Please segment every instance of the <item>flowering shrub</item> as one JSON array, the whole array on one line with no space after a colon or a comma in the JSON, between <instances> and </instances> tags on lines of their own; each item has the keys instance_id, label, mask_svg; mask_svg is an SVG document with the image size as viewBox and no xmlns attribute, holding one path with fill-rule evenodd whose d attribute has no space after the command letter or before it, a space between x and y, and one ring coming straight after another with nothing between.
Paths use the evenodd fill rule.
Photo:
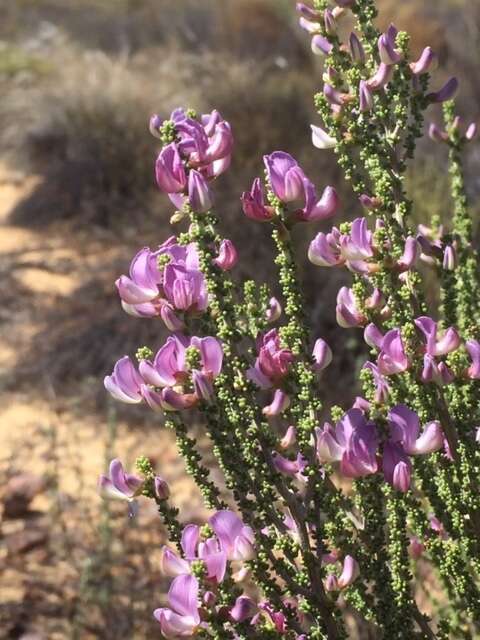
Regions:
<instances>
[{"instance_id":1,"label":"flowering shrub","mask_svg":"<svg viewBox=\"0 0 480 640\"><path fill-rule=\"evenodd\" d=\"M153 611L163 637L266 638L347 638L349 613L375 638L474 638L480 627L480 452L478 447L480 355L478 316L480 305L478 265L463 182L460 151L475 136L475 125L464 128L454 113L455 78L432 92L435 54L428 46L416 62L409 59L408 35L391 26L379 34L373 22L376 12L373 0L316 0L314 8L299 3L300 24L311 37L313 53L325 58L323 89L314 97L322 124L311 125L313 146L333 150L365 214L312 236L307 258L319 267L347 268L353 284L338 291L336 317L341 328L362 328L370 356L359 372L363 392L350 407L331 407L331 419L320 425L321 379L335 354L321 337L310 335L296 264L305 258L294 254L290 237L298 224L329 220L340 213L341 204L333 186L324 186L321 195L294 158L282 150L264 156L265 178L257 177L241 197L242 213L252 221L271 226L283 299L273 298L266 287L247 280L241 289L231 277L239 256L231 241L222 237L214 209L214 182L228 169L234 145L230 126L217 111L203 115L177 108L166 121L153 115L149 129L163 144L155 165L156 182L175 207L171 223L189 225L155 249L142 248L116 283L124 311L142 318L161 319L172 334L156 353L146 345L136 352L137 365L126 354L105 379L105 387L119 402L142 403L163 414L165 426L175 431L179 449L212 514L205 526L181 525L178 510L169 503L168 481L156 475L147 457L137 459L137 475L125 473L121 461L114 460L99 486L104 495L126 501L133 516L140 495L155 501L171 542L163 550L162 571L172 578L166 606ZM413 230L404 174L423 129L423 114L432 103L443 103L445 126L431 125L430 137L449 148L452 201L450 228L420 226ZM188 428L200 418L224 478L228 495L212 480ZM426 612L416 599L422 574L415 569L420 557L445 589ZM423 269L434 269L439 280L440 308L427 309L422 281ZM345 39L343 22L355 28Z\"/></svg>"}]
</instances>

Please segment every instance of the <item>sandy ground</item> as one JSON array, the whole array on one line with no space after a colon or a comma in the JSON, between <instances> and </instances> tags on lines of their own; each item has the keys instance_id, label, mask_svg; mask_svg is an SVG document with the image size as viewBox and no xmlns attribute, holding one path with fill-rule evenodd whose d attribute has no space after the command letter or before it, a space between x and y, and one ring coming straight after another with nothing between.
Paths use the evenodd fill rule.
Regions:
<instances>
[{"instance_id":1,"label":"sandy ground","mask_svg":"<svg viewBox=\"0 0 480 640\"><path fill-rule=\"evenodd\" d=\"M3 517L0 524L0 637L32 639L89 638L147 638L156 631L150 612L160 603L165 586L158 571L159 550L164 540L163 531L153 505L144 500L137 522L129 522L123 504L105 504L96 493L96 482L111 456L119 456L131 467L137 455L146 454L154 458L159 471L171 484L173 499L181 509L184 521L203 515L197 488L185 476L182 462L177 455L173 434L161 428L161 420L134 412L125 412L119 418L113 405L96 411L92 398L103 393L101 379L81 383L77 391L66 395L58 393L46 372L17 389L12 372L29 367L25 354L35 362L36 353L28 350L32 339L40 331L45 331L41 309L53 305L61 306L80 284L82 276L90 266L105 258L105 245L89 241L88 250L68 247L63 234L44 234L8 224L8 213L36 184L36 179L17 176L0 167L0 271L2 275L0 321L0 500L8 498L8 480L24 472L45 480L45 487L33 500L28 511L17 518ZM8 284L13 275L15 287Z\"/></svg>"}]
</instances>

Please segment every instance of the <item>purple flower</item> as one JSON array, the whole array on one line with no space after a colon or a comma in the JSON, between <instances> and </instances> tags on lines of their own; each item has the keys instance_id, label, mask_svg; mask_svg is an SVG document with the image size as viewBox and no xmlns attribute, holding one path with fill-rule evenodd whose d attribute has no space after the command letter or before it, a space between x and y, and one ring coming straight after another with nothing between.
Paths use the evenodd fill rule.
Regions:
<instances>
[{"instance_id":1,"label":"purple flower","mask_svg":"<svg viewBox=\"0 0 480 640\"><path fill-rule=\"evenodd\" d=\"M393 65L398 63L402 58L401 51L395 49L395 41L398 32L394 25L390 25L390 26L386 33L381 35L378 40L378 46L381 62L387 65Z\"/></svg>"},{"instance_id":2,"label":"purple flower","mask_svg":"<svg viewBox=\"0 0 480 640\"><path fill-rule=\"evenodd\" d=\"M342 572L338 579L338 585L340 589L344 589L351 585L358 577L360 574L360 569L357 561L351 555L346 555L344 559L343 567Z\"/></svg>"},{"instance_id":3,"label":"purple flower","mask_svg":"<svg viewBox=\"0 0 480 640\"><path fill-rule=\"evenodd\" d=\"M122 463L119 459L113 459L110 464L108 476L104 475L100 476L98 484L99 491L104 497L127 501L129 504L129 516L135 515L136 509L136 503L135 498L141 491L144 481L137 476L125 473Z\"/></svg>"},{"instance_id":4,"label":"purple flower","mask_svg":"<svg viewBox=\"0 0 480 640\"><path fill-rule=\"evenodd\" d=\"M323 339L318 338L315 343L312 354L315 361L314 367L317 372L319 372L328 367L332 360L332 352L328 344Z\"/></svg>"},{"instance_id":5,"label":"purple flower","mask_svg":"<svg viewBox=\"0 0 480 640\"><path fill-rule=\"evenodd\" d=\"M444 362L437 362L433 356L430 356L428 353L424 355L422 372L420 377L423 382L428 383L433 382L439 386L449 384L454 380L454 376L452 372Z\"/></svg>"},{"instance_id":6,"label":"purple flower","mask_svg":"<svg viewBox=\"0 0 480 640\"><path fill-rule=\"evenodd\" d=\"M307 5L303 3L297 2L296 5L296 9L302 16L308 20L313 21L317 21L321 20L322 16L321 12L314 9Z\"/></svg>"},{"instance_id":7,"label":"purple flower","mask_svg":"<svg viewBox=\"0 0 480 640\"><path fill-rule=\"evenodd\" d=\"M328 574L325 581L325 589L327 592L338 591L338 588L339 589L337 576L334 574Z\"/></svg>"},{"instance_id":8,"label":"purple flower","mask_svg":"<svg viewBox=\"0 0 480 640\"><path fill-rule=\"evenodd\" d=\"M296 219L300 221L310 222L323 220L327 219L335 214L339 205L339 198L335 189L328 185L324 190L320 199L317 202L317 194L314 186L309 180L305 178L304 183L305 193L305 204L304 208L296 212Z\"/></svg>"},{"instance_id":9,"label":"purple flower","mask_svg":"<svg viewBox=\"0 0 480 640\"><path fill-rule=\"evenodd\" d=\"M382 462L382 467L385 479L389 483L396 489L402 492L407 492L410 487L411 477L411 471L412 467L410 459L401 446L392 442L387 442L384 446Z\"/></svg>"},{"instance_id":10,"label":"purple flower","mask_svg":"<svg viewBox=\"0 0 480 640\"><path fill-rule=\"evenodd\" d=\"M185 357L188 344L188 339L181 334L175 334L177 335L168 337L166 342L158 351L153 361L146 360L142 360L139 365L139 372L144 382L154 387L172 387L180 383L186 378L187 368Z\"/></svg>"},{"instance_id":11,"label":"purple flower","mask_svg":"<svg viewBox=\"0 0 480 640\"><path fill-rule=\"evenodd\" d=\"M472 362L467 372L468 377L472 379L480 379L480 343L476 340L466 340L465 347L470 357Z\"/></svg>"},{"instance_id":12,"label":"purple flower","mask_svg":"<svg viewBox=\"0 0 480 640\"><path fill-rule=\"evenodd\" d=\"M155 496L160 500L167 500L170 495L170 489L168 483L164 479L159 476L154 476L154 486Z\"/></svg>"},{"instance_id":13,"label":"purple flower","mask_svg":"<svg viewBox=\"0 0 480 640\"><path fill-rule=\"evenodd\" d=\"M152 252L148 247L144 247L136 255L133 259L130 268L129 276L122 275L115 283L119 292L122 301L128 305L139 305L151 301L157 297L159 293L159 284L161 277L157 264L158 252Z\"/></svg>"},{"instance_id":14,"label":"purple flower","mask_svg":"<svg viewBox=\"0 0 480 640\"><path fill-rule=\"evenodd\" d=\"M269 301L265 316L268 323L272 323L276 321L280 317L282 312L282 308L280 303L276 297L272 297Z\"/></svg>"},{"instance_id":15,"label":"purple flower","mask_svg":"<svg viewBox=\"0 0 480 640\"><path fill-rule=\"evenodd\" d=\"M323 13L323 17L325 32L330 35L335 35L337 31L336 13L329 8L326 8Z\"/></svg>"},{"instance_id":16,"label":"purple flower","mask_svg":"<svg viewBox=\"0 0 480 640\"><path fill-rule=\"evenodd\" d=\"M452 99L456 94L458 90L459 85L458 80L454 77L452 77L443 85L441 89L436 92L433 92L427 95L426 98L429 102L435 103L439 103L447 101Z\"/></svg>"},{"instance_id":17,"label":"purple flower","mask_svg":"<svg viewBox=\"0 0 480 640\"><path fill-rule=\"evenodd\" d=\"M279 444L282 449L286 449L292 446L296 441L296 428L294 425L290 425L287 429L284 435Z\"/></svg>"},{"instance_id":18,"label":"purple flower","mask_svg":"<svg viewBox=\"0 0 480 640\"><path fill-rule=\"evenodd\" d=\"M160 316L170 330L177 331L183 327L183 323L176 314L175 310L198 312L206 308L208 300L204 278L199 268L198 252L194 243L180 246L172 236L154 252L146 247L139 251L131 263L129 276L121 276L116 282L124 310L131 315L142 317ZM159 266L161 261L164 261L164 266Z\"/></svg>"},{"instance_id":19,"label":"purple flower","mask_svg":"<svg viewBox=\"0 0 480 640\"><path fill-rule=\"evenodd\" d=\"M406 492L410 487L412 467L409 455L427 454L439 450L443 447L444 437L440 424L435 421L428 423L420 436L420 425L418 415L413 411L404 405L396 405L389 413L389 421L390 437L384 446L382 462L383 473L386 481L399 491Z\"/></svg>"},{"instance_id":20,"label":"purple flower","mask_svg":"<svg viewBox=\"0 0 480 640\"><path fill-rule=\"evenodd\" d=\"M229 612L230 618L235 622L243 622L253 617L257 611L257 606L253 600L250 597L242 595L237 598L234 605Z\"/></svg>"},{"instance_id":21,"label":"purple flower","mask_svg":"<svg viewBox=\"0 0 480 640\"><path fill-rule=\"evenodd\" d=\"M273 464L276 470L282 474L292 477L296 477L302 480L304 479L302 473L307 464L307 461L300 452L295 460L290 460L277 452L273 452L272 455Z\"/></svg>"},{"instance_id":22,"label":"purple flower","mask_svg":"<svg viewBox=\"0 0 480 640\"><path fill-rule=\"evenodd\" d=\"M261 183L260 178L256 178L253 183L250 192L244 192L241 197L242 206L244 214L251 219L261 222L271 220L274 215L274 211L273 207L267 206L265 204L262 186Z\"/></svg>"},{"instance_id":23,"label":"purple flower","mask_svg":"<svg viewBox=\"0 0 480 640\"><path fill-rule=\"evenodd\" d=\"M157 353L153 361L141 360L139 367L139 371L146 385L155 388L163 388L160 394L145 386L142 387L142 394L147 403L153 408L163 408L167 410L173 410L189 408L200 398L208 402L213 398L212 382L219 374L222 368L223 352L220 342L212 337L199 338L195 337L189 339L179 333L168 338L166 342ZM186 356L186 348L197 349L199 356L199 368L191 371L187 363ZM183 392L182 385L189 380L191 376L195 394Z\"/></svg>"},{"instance_id":24,"label":"purple flower","mask_svg":"<svg viewBox=\"0 0 480 640\"><path fill-rule=\"evenodd\" d=\"M222 550L224 550L229 560L234 560L245 561L254 558L254 535L251 527L244 525L240 518L234 512L227 510L222 510L217 512L210 518L209 523L219 540Z\"/></svg>"},{"instance_id":25,"label":"purple flower","mask_svg":"<svg viewBox=\"0 0 480 640\"><path fill-rule=\"evenodd\" d=\"M312 133L312 143L316 148L321 149L329 149L335 147L336 143L336 139L330 136L326 131L319 127L314 125L310 125Z\"/></svg>"},{"instance_id":26,"label":"purple flower","mask_svg":"<svg viewBox=\"0 0 480 640\"><path fill-rule=\"evenodd\" d=\"M385 402L388 398L390 391L390 387L387 380L380 372L378 368L375 364L371 362L367 362L363 367L369 369L372 373L375 386L375 392L374 399L377 404L381 404Z\"/></svg>"},{"instance_id":27,"label":"purple flower","mask_svg":"<svg viewBox=\"0 0 480 640\"><path fill-rule=\"evenodd\" d=\"M248 378L261 388L269 388L277 383L286 376L293 360L293 353L288 349L282 348L279 335L276 329L272 329L258 339L258 356L254 366L249 369L247 373Z\"/></svg>"},{"instance_id":28,"label":"purple flower","mask_svg":"<svg viewBox=\"0 0 480 640\"><path fill-rule=\"evenodd\" d=\"M457 257L457 253L453 245L450 244L445 247L444 251L443 260L442 266L444 270L449 271L453 271L457 267L458 261Z\"/></svg>"},{"instance_id":29,"label":"purple flower","mask_svg":"<svg viewBox=\"0 0 480 640\"><path fill-rule=\"evenodd\" d=\"M366 112L372 110L374 104L372 91L368 84L365 80L361 80L359 84L359 107L361 112Z\"/></svg>"},{"instance_id":30,"label":"purple flower","mask_svg":"<svg viewBox=\"0 0 480 640\"><path fill-rule=\"evenodd\" d=\"M367 421L362 411L358 409L350 409L334 427L326 423L323 430L316 428L317 455L321 463L340 461L340 468L343 475L354 478L374 474L378 468L376 456L378 441L375 425Z\"/></svg>"},{"instance_id":31,"label":"purple flower","mask_svg":"<svg viewBox=\"0 0 480 640\"><path fill-rule=\"evenodd\" d=\"M356 218L352 223L350 233L341 236L339 242L341 252L347 262L347 266L353 271L363 273L366 269L362 262L373 257L374 253L373 242L373 236L372 232L368 230L367 222L366 218Z\"/></svg>"},{"instance_id":32,"label":"purple flower","mask_svg":"<svg viewBox=\"0 0 480 640\"><path fill-rule=\"evenodd\" d=\"M377 363L379 372L384 375L391 375L405 371L410 367L410 361L405 352L400 330L394 329L387 332L384 337L381 346L381 350L378 356Z\"/></svg>"},{"instance_id":33,"label":"purple flower","mask_svg":"<svg viewBox=\"0 0 480 640\"><path fill-rule=\"evenodd\" d=\"M350 96L341 92L333 87L332 85L326 82L323 87L323 93L326 99L330 106L334 108L338 111L341 109L347 100Z\"/></svg>"},{"instance_id":34,"label":"purple flower","mask_svg":"<svg viewBox=\"0 0 480 640\"><path fill-rule=\"evenodd\" d=\"M470 123L466 130L465 135L465 139L469 142L475 138L477 134L478 128L476 122L471 122L473 123Z\"/></svg>"},{"instance_id":35,"label":"purple flower","mask_svg":"<svg viewBox=\"0 0 480 640\"><path fill-rule=\"evenodd\" d=\"M288 394L281 389L277 388L274 392L273 397L270 404L266 406L262 409L262 413L268 417L271 417L279 415L285 411L290 405L290 398Z\"/></svg>"},{"instance_id":36,"label":"purple flower","mask_svg":"<svg viewBox=\"0 0 480 640\"><path fill-rule=\"evenodd\" d=\"M419 255L420 251L420 247L418 242L416 238L410 236L406 238L405 243L404 251L402 255L397 262L397 266L402 270L408 270L414 267Z\"/></svg>"},{"instance_id":37,"label":"purple flower","mask_svg":"<svg viewBox=\"0 0 480 640\"><path fill-rule=\"evenodd\" d=\"M438 60L437 56L431 48L432 47L426 47L423 51L419 58L416 62L412 62L410 65L411 70L414 75L419 75L433 71L438 66Z\"/></svg>"},{"instance_id":38,"label":"purple flower","mask_svg":"<svg viewBox=\"0 0 480 640\"><path fill-rule=\"evenodd\" d=\"M212 200L208 183L204 176L197 171L192 169L189 174L188 183L188 197L189 203L194 212L199 213L206 213L212 206Z\"/></svg>"},{"instance_id":39,"label":"purple flower","mask_svg":"<svg viewBox=\"0 0 480 640\"><path fill-rule=\"evenodd\" d=\"M162 572L167 575L174 576L189 574L192 572L191 566L193 562L199 560L203 561L206 571L206 577L218 584L222 582L225 576L227 559L225 551L221 548L219 540L215 537L211 537L205 540L201 540L200 535L200 529L197 525L189 524L183 530L181 540L181 546L185 559L180 557L173 551L166 547L163 550L162 561Z\"/></svg>"},{"instance_id":40,"label":"purple flower","mask_svg":"<svg viewBox=\"0 0 480 640\"><path fill-rule=\"evenodd\" d=\"M461 342L460 337L456 329L452 327L448 328L439 339L437 335L437 324L431 317L423 316L416 319L415 323L417 327L422 333L425 339L425 350L428 355L433 356L442 356L457 350Z\"/></svg>"},{"instance_id":41,"label":"purple flower","mask_svg":"<svg viewBox=\"0 0 480 640\"><path fill-rule=\"evenodd\" d=\"M329 42L329 40L320 34L316 34L312 36L311 46L312 52L317 55L326 56L330 54L334 46Z\"/></svg>"},{"instance_id":42,"label":"purple flower","mask_svg":"<svg viewBox=\"0 0 480 640\"><path fill-rule=\"evenodd\" d=\"M166 639L181 637L191 637L200 625L201 620L198 608L198 604L199 586L198 581L193 575L180 575L173 580L168 593L168 608L159 608L154 611L154 616L160 624L162 634Z\"/></svg>"},{"instance_id":43,"label":"purple flower","mask_svg":"<svg viewBox=\"0 0 480 640\"><path fill-rule=\"evenodd\" d=\"M365 52L362 44L357 35L353 31L349 37L349 47L351 56L354 62L357 62L363 64L365 61Z\"/></svg>"},{"instance_id":44,"label":"purple flower","mask_svg":"<svg viewBox=\"0 0 480 640\"><path fill-rule=\"evenodd\" d=\"M365 318L358 308L353 291L347 287L342 287L337 295L336 318L338 325L344 328L349 328L361 326L365 323L366 319Z\"/></svg>"},{"instance_id":45,"label":"purple flower","mask_svg":"<svg viewBox=\"0 0 480 640\"><path fill-rule=\"evenodd\" d=\"M224 271L228 271L234 267L238 261L238 253L232 241L225 239L223 239L220 245L218 256L214 259L214 263L220 268Z\"/></svg>"},{"instance_id":46,"label":"purple flower","mask_svg":"<svg viewBox=\"0 0 480 640\"><path fill-rule=\"evenodd\" d=\"M440 424L436 421L431 422L426 425L422 434L420 436L420 422L417 414L406 406L401 404L392 408L389 413L390 441L396 444L401 444L405 452L410 455L428 454L442 449L444 436Z\"/></svg>"},{"instance_id":47,"label":"purple flower","mask_svg":"<svg viewBox=\"0 0 480 640\"><path fill-rule=\"evenodd\" d=\"M198 270L189 269L181 263L168 263L164 269L163 288L165 298L171 305L176 310L188 312L200 312L205 310L208 302L206 285L203 274Z\"/></svg>"},{"instance_id":48,"label":"purple flower","mask_svg":"<svg viewBox=\"0 0 480 640\"><path fill-rule=\"evenodd\" d=\"M374 256L373 235L368 229L366 218L357 218L352 222L350 233L344 235L334 226L329 234L319 233L310 244L308 254L310 261L319 266L336 266L344 264L354 273L368 273L376 269L375 264L368 261Z\"/></svg>"},{"instance_id":49,"label":"purple flower","mask_svg":"<svg viewBox=\"0 0 480 640\"><path fill-rule=\"evenodd\" d=\"M281 151L277 151L263 157L268 176L269 182L274 193L279 200L285 203L301 199L304 195L304 180L306 177L303 171L293 157L287 153Z\"/></svg>"},{"instance_id":50,"label":"purple flower","mask_svg":"<svg viewBox=\"0 0 480 640\"><path fill-rule=\"evenodd\" d=\"M429 138L435 142L448 142L448 134L444 131L439 128L436 124L432 123L429 126L428 132Z\"/></svg>"},{"instance_id":51,"label":"purple flower","mask_svg":"<svg viewBox=\"0 0 480 640\"><path fill-rule=\"evenodd\" d=\"M376 72L376 73L366 82L372 91L379 90L383 88L388 84L392 77L394 68L393 65L388 65L382 62L381 62Z\"/></svg>"},{"instance_id":52,"label":"purple flower","mask_svg":"<svg viewBox=\"0 0 480 640\"><path fill-rule=\"evenodd\" d=\"M175 123L176 131L180 139L178 146L180 154L188 160L188 165L197 170L206 178L210 179L216 177L225 171L230 164L233 145L233 138L230 125L224 120L219 112L215 110L208 114L203 114L199 120L187 117L183 110L176 110L171 118Z\"/></svg>"},{"instance_id":53,"label":"purple flower","mask_svg":"<svg viewBox=\"0 0 480 640\"><path fill-rule=\"evenodd\" d=\"M104 386L114 398L122 402L132 404L136 404L142 402L141 387L144 381L139 374L128 356L125 356L116 362L112 375L104 377Z\"/></svg>"},{"instance_id":54,"label":"purple flower","mask_svg":"<svg viewBox=\"0 0 480 640\"><path fill-rule=\"evenodd\" d=\"M259 608L266 612L274 626L276 631L281 635L285 634L286 630L286 621L285 617L283 613L274 609L272 605L268 602L263 602L259 604Z\"/></svg>"},{"instance_id":55,"label":"purple flower","mask_svg":"<svg viewBox=\"0 0 480 640\"><path fill-rule=\"evenodd\" d=\"M340 249L340 244L341 232L334 226L331 232L327 234L320 232L316 236L311 242L309 246L308 255L309 260L314 264L318 266L325 266L329 267L344 264L345 260Z\"/></svg>"},{"instance_id":56,"label":"purple flower","mask_svg":"<svg viewBox=\"0 0 480 640\"><path fill-rule=\"evenodd\" d=\"M155 168L156 181L160 189L166 193L180 193L184 191L187 185L187 179L185 169L179 152L176 143L171 143L163 148L156 161Z\"/></svg>"}]
</instances>

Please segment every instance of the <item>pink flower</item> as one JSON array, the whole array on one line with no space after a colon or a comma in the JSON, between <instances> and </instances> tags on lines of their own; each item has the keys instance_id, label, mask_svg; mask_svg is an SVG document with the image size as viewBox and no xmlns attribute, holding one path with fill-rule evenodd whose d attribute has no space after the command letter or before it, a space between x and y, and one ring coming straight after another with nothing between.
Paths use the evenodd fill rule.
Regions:
<instances>
[{"instance_id":1,"label":"pink flower","mask_svg":"<svg viewBox=\"0 0 480 640\"><path fill-rule=\"evenodd\" d=\"M179 152L176 143L171 143L163 148L156 161L155 169L156 179L159 188L166 193L179 193L183 192L187 185L187 179L185 169Z\"/></svg>"},{"instance_id":2,"label":"pink flower","mask_svg":"<svg viewBox=\"0 0 480 640\"><path fill-rule=\"evenodd\" d=\"M323 429L315 428L317 452L320 462L327 463L339 461L342 474L348 477L361 477L375 473L378 467L376 456L378 445L378 439L375 425L368 422L360 409L350 409L337 424L334 428L326 422Z\"/></svg>"},{"instance_id":3,"label":"pink flower","mask_svg":"<svg viewBox=\"0 0 480 640\"><path fill-rule=\"evenodd\" d=\"M399 329L394 329L387 332L384 337L381 344L381 350L378 356L377 365L380 373L384 375L391 375L405 371L410 367L410 361L407 356L404 347L401 335Z\"/></svg>"},{"instance_id":4,"label":"pink flower","mask_svg":"<svg viewBox=\"0 0 480 640\"><path fill-rule=\"evenodd\" d=\"M244 525L240 518L234 512L227 510L222 510L217 512L210 518L209 523L219 540L221 548L226 553L228 560L238 560L245 561L254 558L254 535L251 527Z\"/></svg>"},{"instance_id":5,"label":"pink flower","mask_svg":"<svg viewBox=\"0 0 480 640\"><path fill-rule=\"evenodd\" d=\"M211 537L205 540L200 540L200 529L197 525L189 524L183 530L181 540L181 547L184 554L184 558L179 557L177 553L166 547L163 548L162 563L162 571L165 575L176 576L192 573L191 566L194 561L202 560L205 566L206 572L206 577L218 584L222 582L225 577L227 557L225 552L221 547L219 540L215 537Z\"/></svg>"},{"instance_id":6,"label":"pink flower","mask_svg":"<svg viewBox=\"0 0 480 640\"><path fill-rule=\"evenodd\" d=\"M199 586L198 581L193 575L180 575L173 580L168 593L168 608L159 608L154 611L154 616L160 624L162 634L166 639L181 637L191 637L201 624L198 604Z\"/></svg>"},{"instance_id":7,"label":"pink flower","mask_svg":"<svg viewBox=\"0 0 480 640\"><path fill-rule=\"evenodd\" d=\"M346 588L352 584L356 580L360 574L360 569L357 561L351 555L346 555L344 559L343 567L342 572L338 580L338 586L342 589Z\"/></svg>"},{"instance_id":8,"label":"pink flower","mask_svg":"<svg viewBox=\"0 0 480 640\"><path fill-rule=\"evenodd\" d=\"M246 216L251 219L262 222L271 220L274 215L274 208L265 204L263 191L260 179L256 178L253 183L250 192L244 192L241 197L243 211Z\"/></svg>"},{"instance_id":9,"label":"pink flower","mask_svg":"<svg viewBox=\"0 0 480 640\"><path fill-rule=\"evenodd\" d=\"M129 516L135 515L136 509L136 504L135 497L140 494L144 481L136 475L125 473L122 463L119 459L113 459L110 464L108 476L101 475L98 482L98 488L101 495L108 498L127 501L129 505Z\"/></svg>"},{"instance_id":10,"label":"pink flower","mask_svg":"<svg viewBox=\"0 0 480 640\"><path fill-rule=\"evenodd\" d=\"M214 262L218 267L224 271L230 270L237 264L238 260L238 253L233 243L227 239L223 239L220 245L218 256L215 258Z\"/></svg>"},{"instance_id":11,"label":"pink flower","mask_svg":"<svg viewBox=\"0 0 480 640\"><path fill-rule=\"evenodd\" d=\"M248 378L261 388L270 388L276 384L287 375L293 360L293 353L288 349L282 348L280 342L280 338L276 329L272 329L258 339L259 353L254 366L249 369L247 373Z\"/></svg>"},{"instance_id":12,"label":"pink flower","mask_svg":"<svg viewBox=\"0 0 480 640\"><path fill-rule=\"evenodd\" d=\"M459 348L461 342L460 337L456 329L452 327L446 329L440 338L437 334L437 324L432 318L425 316L415 319L415 324L424 336L426 353L431 356L440 356L445 355Z\"/></svg>"},{"instance_id":13,"label":"pink flower","mask_svg":"<svg viewBox=\"0 0 480 640\"><path fill-rule=\"evenodd\" d=\"M141 387L143 383L143 379L137 371L128 356L125 356L116 362L112 375L104 377L104 385L113 397L119 401L131 404L136 404L142 401Z\"/></svg>"}]
</instances>

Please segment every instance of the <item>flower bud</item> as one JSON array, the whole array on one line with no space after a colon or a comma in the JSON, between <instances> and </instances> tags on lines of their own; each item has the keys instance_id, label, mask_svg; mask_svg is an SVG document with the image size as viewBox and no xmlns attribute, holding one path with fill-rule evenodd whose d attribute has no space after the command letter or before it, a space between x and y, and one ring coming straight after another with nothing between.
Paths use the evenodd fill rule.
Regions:
<instances>
[{"instance_id":1,"label":"flower bud","mask_svg":"<svg viewBox=\"0 0 480 640\"><path fill-rule=\"evenodd\" d=\"M427 95L426 98L429 102L434 103L441 103L452 99L456 94L458 90L459 85L458 81L455 77L451 77L437 92L433 92Z\"/></svg>"},{"instance_id":2,"label":"flower bud","mask_svg":"<svg viewBox=\"0 0 480 640\"><path fill-rule=\"evenodd\" d=\"M266 319L268 323L272 323L276 321L280 317L282 312L282 308L280 303L277 298L273 297L269 300L267 311L266 309Z\"/></svg>"},{"instance_id":3,"label":"flower bud","mask_svg":"<svg viewBox=\"0 0 480 640\"><path fill-rule=\"evenodd\" d=\"M153 114L150 119L149 124L149 130L152 135L157 138L161 139L160 129L163 123L163 122L159 115L155 114Z\"/></svg>"},{"instance_id":4,"label":"flower bud","mask_svg":"<svg viewBox=\"0 0 480 640\"><path fill-rule=\"evenodd\" d=\"M431 140L435 142L444 142L448 140L448 134L444 131L441 130L438 126L433 123L431 123L428 130L428 134Z\"/></svg>"},{"instance_id":5,"label":"flower bud","mask_svg":"<svg viewBox=\"0 0 480 640\"><path fill-rule=\"evenodd\" d=\"M155 476L154 481L154 489L156 497L160 500L165 500L169 498L170 492L169 485L164 479L159 476Z\"/></svg>"},{"instance_id":6,"label":"flower bud","mask_svg":"<svg viewBox=\"0 0 480 640\"><path fill-rule=\"evenodd\" d=\"M443 263L443 269L448 271L452 271L456 268L458 263L457 260L457 256L455 248L451 245L447 245L444 250Z\"/></svg>"},{"instance_id":7,"label":"flower bud","mask_svg":"<svg viewBox=\"0 0 480 640\"><path fill-rule=\"evenodd\" d=\"M230 611L230 615L231 619L235 622L243 622L253 617L257 610L257 607L255 603L250 597L246 596L239 596L236 600L234 605Z\"/></svg>"},{"instance_id":8,"label":"flower bud","mask_svg":"<svg viewBox=\"0 0 480 640\"><path fill-rule=\"evenodd\" d=\"M466 141L470 141L477 136L477 124L473 122L468 126L468 127L465 134Z\"/></svg>"},{"instance_id":9,"label":"flower bud","mask_svg":"<svg viewBox=\"0 0 480 640\"><path fill-rule=\"evenodd\" d=\"M337 25L333 11L329 8L325 9L323 14L325 30L327 34L332 35L336 33L337 29Z\"/></svg>"},{"instance_id":10,"label":"flower bud","mask_svg":"<svg viewBox=\"0 0 480 640\"><path fill-rule=\"evenodd\" d=\"M349 586L357 579L360 574L359 566L356 560L352 556L348 555L344 559L343 568L342 572L338 580L338 585L341 589L345 588Z\"/></svg>"},{"instance_id":11,"label":"flower bud","mask_svg":"<svg viewBox=\"0 0 480 640\"><path fill-rule=\"evenodd\" d=\"M292 446L296 441L296 426L290 425L287 430L284 436L280 441L280 446L282 449L286 449Z\"/></svg>"},{"instance_id":12,"label":"flower bud","mask_svg":"<svg viewBox=\"0 0 480 640\"><path fill-rule=\"evenodd\" d=\"M315 343L312 354L315 361L314 368L317 372L321 372L323 370L328 367L332 360L332 351L324 339L318 338Z\"/></svg>"},{"instance_id":13,"label":"flower bud","mask_svg":"<svg viewBox=\"0 0 480 640\"><path fill-rule=\"evenodd\" d=\"M359 86L359 107L361 112L370 111L373 107L373 96L372 91L369 87L366 81L361 80Z\"/></svg>"},{"instance_id":14,"label":"flower bud","mask_svg":"<svg viewBox=\"0 0 480 640\"><path fill-rule=\"evenodd\" d=\"M268 417L272 417L278 415L282 413L289 407L290 403L290 396L280 389L276 389L272 400L271 404L263 408L262 413Z\"/></svg>"},{"instance_id":15,"label":"flower bud","mask_svg":"<svg viewBox=\"0 0 480 640\"><path fill-rule=\"evenodd\" d=\"M333 574L329 574L326 579L325 584L325 590L328 592L337 591L339 588L338 581L337 577Z\"/></svg>"},{"instance_id":16,"label":"flower bud","mask_svg":"<svg viewBox=\"0 0 480 640\"><path fill-rule=\"evenodd\" d=\"M349 38L349 43L350 53L352 58L354 62L357 62L363 64L365 61L365 52L362 44L357 35L353 31Z\"/></svg>"}]
</instances>

